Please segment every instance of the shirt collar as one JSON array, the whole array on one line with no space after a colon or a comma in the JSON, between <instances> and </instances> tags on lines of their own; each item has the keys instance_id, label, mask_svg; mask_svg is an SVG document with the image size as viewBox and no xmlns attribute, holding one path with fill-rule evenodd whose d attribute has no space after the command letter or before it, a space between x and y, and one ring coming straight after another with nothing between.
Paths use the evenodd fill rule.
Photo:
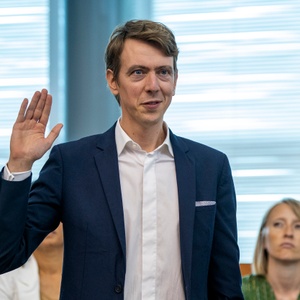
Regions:
<instances>
[{"instance_id":1,"label":"shirt collar","mask_svg":"<svg viewBox=\"0 0 300 300\"><path fill-rule=\"evenodd\" d=\"M116 145L117 149L118 156L119 156L127 145L132 148L134 148L141 151L141 147L129 137L126 133L122 128L120 124L120 118L119 118L116 125L115 130ZM170 140L170 136L168 127L166 123L164 121L163 125L166 129L167 134L165 139L163 143L156 149L154 151L161 149L161 150L166 149L167 153L173 157L174 157L172 146Z\"/></svg>"}]
</instances>

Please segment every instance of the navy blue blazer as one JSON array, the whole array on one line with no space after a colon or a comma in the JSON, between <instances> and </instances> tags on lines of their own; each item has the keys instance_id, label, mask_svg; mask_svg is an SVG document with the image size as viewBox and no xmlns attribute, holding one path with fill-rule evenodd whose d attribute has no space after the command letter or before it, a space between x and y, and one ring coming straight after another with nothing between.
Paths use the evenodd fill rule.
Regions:
<instances>
[{"instance_id":1,"label":"navy blue blazer","mask_svg":"<svg viewBox=\"0 0 300 300\"><path fill-rule=\"evenodd\" d=\"M46 163L41 172L38 180L31 185L31 178L18 182L0 181L0 273L6 272L23 264L47 234L56 228L61 220L64 228L64 260L60 299L75 300L111 300L124 298L123 290L126 270L126 251L124 221L115 137L115 125L105 133L54 146ZM236 203L234 187L228 159L223 153L193 141L179 137L170 132L170 137L173 148L178 186L180 222L180 239L182 270L186 299L191 300L243 299L241 288L241 277L239 267L239 251L237 243L236 210ZM216 201L215 205L195 206L198 201Z\"/></svg>"}]
</instances>

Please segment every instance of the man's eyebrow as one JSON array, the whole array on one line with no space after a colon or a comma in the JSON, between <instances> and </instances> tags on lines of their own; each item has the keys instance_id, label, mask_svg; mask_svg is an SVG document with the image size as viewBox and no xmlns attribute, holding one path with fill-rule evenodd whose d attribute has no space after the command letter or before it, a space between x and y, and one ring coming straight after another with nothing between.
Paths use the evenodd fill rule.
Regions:
<instances>
[{"instance_id":1,"label":"man's eyebrow","mask_svg":"<svg viewBox=\"0 0 300 300\"><path fill-rule=\"evenodd\" d=\"M170 65L163 65L158 67L155 69L160 69L163 68L168 69L172 69L174 68Z\"/></svg>"},{"instance_id":2,"label":"man's eyebrow","mask_svg":"<svg viewBox=\"0 0 300 300\"><path fill-rule=\"evenodd\" d=\"M164 66L160 66L155 69L157 70L166 69L171 73L173 73L174 70L172 66L168 65L162 65Z\"/></svg>"},{"instance_id":3,"label":"man's eyebrow","mask_svg":"<svg viewBox=\"0 0 300 300\"><path fill-rule=\"evenodd\" d=\"M133 65L131 66L130 66L126 73L128 75L129 75L135 70L142 70L146 71L150 69L149 68L143 65ZM156 71L164 69L166 69L171 73L173 73L174 69L173 71L173 66L169 65L162 65L155 68Z\"/></svg>"}]
</instances>

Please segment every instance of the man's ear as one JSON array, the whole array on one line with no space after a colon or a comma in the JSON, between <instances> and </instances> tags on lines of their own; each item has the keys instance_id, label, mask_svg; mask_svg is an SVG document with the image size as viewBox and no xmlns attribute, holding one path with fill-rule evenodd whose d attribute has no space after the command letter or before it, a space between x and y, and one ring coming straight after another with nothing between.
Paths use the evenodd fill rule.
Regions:
<instances>
[{"instance_id":1,"label":"man's ear","mask_svg":"<svg viewBox=\"0 0 300 300\"><path fill-rule=\"evenodd\" d=\"M118 89L118 85L116 79L115 79L113 71L111 69L107 69L106 72L106 79L111 92L112 92L113 95L117 96L119 93Z\"/></svg>"}]
</instances>

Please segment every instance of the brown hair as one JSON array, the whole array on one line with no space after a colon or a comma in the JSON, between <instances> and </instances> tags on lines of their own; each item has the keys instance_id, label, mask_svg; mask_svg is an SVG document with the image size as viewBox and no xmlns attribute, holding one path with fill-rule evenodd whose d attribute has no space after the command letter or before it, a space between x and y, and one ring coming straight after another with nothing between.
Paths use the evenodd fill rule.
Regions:
<instances>
[{"instance_id":1,"label":"brown hair","mask_svg":"<svg viewBox=\"0 0 300 300\"><path fill-rule=\"evenodd\" d=\"M300 221L300 201L290 198L284 198L269 208L265 214L262 220L257 239L255 249L252 267L252 270L254 274L266 275L268 271L268 253L265 248L264 245L264 228L265 228L268 221L270 215L274 208L283 203L289 206L293 212L297 217Z\"/></svg>"},{"instance_id":2,"label":"brown hair","mask_svg":"<svg viewBox=\"0 0 300 300\"><path fill-rule=\"evenodd\" d=\"M123 25L116 27L116 28L111 35L106 49L105 56L106 69L112 70L114 75L115 80L117 81L121 65L120 57L124 47L125 40L130 38L139 40L144 41L150 44L159 49L167 56L173 57L174 70L177 74L177 59L179 51L176 43L174 34L172 32L168 27L161 23L148 20L132 20L127 22Z\"/></svg>"}]
</instances>

